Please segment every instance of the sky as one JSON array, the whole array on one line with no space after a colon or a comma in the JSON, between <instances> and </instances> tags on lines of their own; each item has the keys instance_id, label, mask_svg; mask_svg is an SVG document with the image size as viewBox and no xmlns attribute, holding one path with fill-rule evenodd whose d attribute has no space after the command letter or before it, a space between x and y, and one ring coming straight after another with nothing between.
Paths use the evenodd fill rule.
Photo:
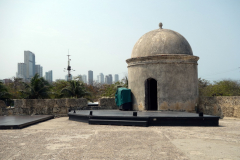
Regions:
<instances>
[{"instance_id":1,"label":"sky","mask_svg":"<svg viewBox=\"0 0 240 160\"><path fill-rule=\"evenodd\" d=\"M95 80L99 73L108 74L119 74L120 79L127 75L128 70L127 67L126 59L130 58L133 47L140 37L151 30L158 29L159 22L163 22L163 28L173 30L179 33L185 37L191 46L194 55L200 57L198 64L198 77L211 81L219 81L225 79L240 80L240 1L238 0L180 0L104 0L4 0L0 0L0 79L11 78L16 76L17 68L18 63L24 62L24 50L29 50L35 54L36 64L40 64L43 68L43 76L48 70L53 70L53 80L58 79L63 79L67 73L63 71L67 66L67 59L68 49L71 56L71 66L75 70L71 75L87 74L88 70L92 70Z\"/></svg>"}]
</instances>

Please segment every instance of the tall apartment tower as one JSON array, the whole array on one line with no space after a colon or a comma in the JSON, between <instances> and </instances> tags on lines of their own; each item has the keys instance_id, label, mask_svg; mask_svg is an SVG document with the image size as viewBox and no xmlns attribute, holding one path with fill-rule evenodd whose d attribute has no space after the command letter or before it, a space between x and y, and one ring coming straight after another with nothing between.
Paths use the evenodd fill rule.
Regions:
<instances>
[{"instance_id":1,"label":"tall apartment tower","mask_svg":"<svg viewBox=\"0 0 240 160\"><path fill-rule=\"evenodd\" d=\"M30 51L24 51L24 62L26 65L26 79L29 81L35 74L35 54Z\"/></svg>"},{"instance_id":2,"label":"tall apartment tower","mask_svg":"<svg viewBox=\"0 0 240 160\"><path fill-rule=\"evenodd\" d=\"M89 70L88 73L88 83L89 85L93 85L93 71Z\"/></svg>"},{"instance_id":3,"label":"tall apartment tower","mask_svg":"<svg viewBox=\"0 0 240 160\"><path fill-rule=\"evenodd\" d=\"M109 76L107 74L105 77L105 84L109 84Z\"/></svg>"},{"instance_id":4,"label":"tall apartment tower","mask_svg":"<svg viewBox=\"0 0 240 160\"><path fill-rule=\"evenodd\" d=\"M98 74L97 77L97 83L100 83L100 78Z\"/></svg>"},{"instance_id":5,"label":"tall apartment tower","mask_svg":"<svg viewBox=\"0 0 240 160\"><path fill-rule=\"evenodd\" d=\"M109 76L109 84L112 84L112 75L111 74L107 75Z\"/></svg>"},{"instance_id":6,"label":"tall apartment tower","mask_svg":"<svg viewBox=\"0 0 240 160\"><path fill-rule=\"evenodd\" d=\"M119 76L120 75L116 74L114 75L114 79L115 77L114 82L118 82L119 80Z\"/></svg>"},{"instance_id":7,"label":"tall apartment tower","mask_svg":"<svg viewBox=\"0 0 240 160\"><path fill-rule=\"evenodd\" d=\"M87 83L87 77L84 73L84 75L82 75L82 79L84 83Z\"/></svg>"},{"instance_id":8,"label":"tall apartment tower","mask_svg":"<svg viewBox=\"0 0 240 160\"><path fill-rule=\"evenodd\" d=\"M45 72L45 79L50 83L52 83L52 78L53 80L52 75L52 70L51 70L47 72Z\"/></svg>"},{"instance_id":9,"label":"tall apartment tower","mask_svg":"<svg viewBox=\"0 0 240 160\"><path fill-rule=\"evenodd\" d=\"M24 63L18 63L18 71L16 77L18 78L22 78L25 82L26 76L26 64Z\"/></svg>"},{"instance_id":10,"label":"tall apartment tower","mask_svg":"<svg viewBox=\"0 0 240 160\"><path fill-rule=\"evenodd\" d=\"M99 83L104 84L104 77L103 73L100 73L99 76Z\"/></svg>"},{"instance_id":11,"label":"tall apartment tower","mask_svg":"<svg viewBox=\"0 0 240 160\"><path fill-rule=\"evenodd\" d=\"M71 81L72 79L72 73L69 78L69 76L68 73L65 77L66 82L67 81Z\"/></svg>"},{"instance_id":12,"label":"tall apartment tower","mask_svg":"<svg viewBox=\"0 0 240 160\"><path fill-rule=\"evenodd\" d=\"M41 65L35 65L35 73L38 73L40 77L43 77L43 73Z\"/></svg>"},{"instance_id":13,"label":"tall apartment tower","mask_svg":"<svg viewBox=\"0 0 240 160\"><path fill-rule=\"evenodd\" d=\"M72 75L69 76L71 77L69 77L68 73L65 77L66 82L67 81L71 81L72 79Z\"/></svg>"}]
</instances>

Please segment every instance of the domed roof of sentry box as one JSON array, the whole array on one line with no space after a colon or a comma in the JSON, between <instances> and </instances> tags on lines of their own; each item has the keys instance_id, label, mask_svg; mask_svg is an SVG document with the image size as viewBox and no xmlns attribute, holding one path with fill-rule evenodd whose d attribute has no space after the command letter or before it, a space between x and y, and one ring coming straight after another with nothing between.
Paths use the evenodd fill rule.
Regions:
<instances>
[{"instance_id":1,"label":"domed roof of sentry box","mask_svg":"<svg viewBox=\"0 0 240 160\"><path fill-rule=\"evenodd\" d=\"M152 56L160 55L165 54L163 55L170 54L178 54L193 55L191 47L187 40L180 34L172 30L162 28L162 23L159 23L159 29L153 30L145 34L138 40L133 49L132 53L131 58L141 57Z\"/></svg>"}]
</instances>

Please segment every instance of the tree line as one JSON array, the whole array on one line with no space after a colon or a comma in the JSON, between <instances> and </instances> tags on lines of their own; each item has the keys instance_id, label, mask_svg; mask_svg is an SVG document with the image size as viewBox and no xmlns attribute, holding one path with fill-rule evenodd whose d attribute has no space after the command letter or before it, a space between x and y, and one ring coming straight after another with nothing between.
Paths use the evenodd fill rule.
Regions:
<instances>
[{"instance_id":1,"label":"tree line","mask_svg":"<svg viewBox=\"0 0 240 160\"><path fill-rule=\"evenodd\" d=\"M71 98L85 98L93 102L97 100L102 97L114 97L116 91L118 86L128 87L128 82L127 77L122 80L110 85L108 84L102 84L95 82L93 86L85 83L81 81L81 77L75 77L72 81L59 80L55 82L51 83L51 84L42 77L37 74L35 74L33 78L28 82L24 82L19 78L12 78L12 83L3 84L0 80L0 100L4 101L9 105L13 104L13 99L48 99Z\"/></svg>"},{"instance_id":2,"label":"tree line","mask_svg":"<svg viewBox=\"0 0 240 160\"><path fill-rule=\"evenodd\" d=\"M228 79L230 80L214 81L212 84L210 81L203 79L199 78L198 80L199 96L202 97L220 96L240 96L240 81L234 80Z\"/></svg>"},{"instance_id":3,"label":"tree line","mask_svg":"<svg viewBox=\"0 0 240 160\"><path fill-rule=\"evenodd\" d=\"M59 80L51 84L43 78L37 74L28 82L24 82L19 78L13 78L12 83L4 84L0 81L0 100L5 101L9 106L13 102L12 99L48 99L71 98L85 98L91 101L98 101L99 98L106 97L114 97L117 89L120 86L128 88L128 81L127 77L113 84L101 84L94 81L94 85L89 85L82 82L80 77L75 77L72 81ZM224 96L240 96L240 81L234 80L229 80L215 81L212 83L207 80L199 78L198 83L199 97Z\"/></svg>"}]
</instances>

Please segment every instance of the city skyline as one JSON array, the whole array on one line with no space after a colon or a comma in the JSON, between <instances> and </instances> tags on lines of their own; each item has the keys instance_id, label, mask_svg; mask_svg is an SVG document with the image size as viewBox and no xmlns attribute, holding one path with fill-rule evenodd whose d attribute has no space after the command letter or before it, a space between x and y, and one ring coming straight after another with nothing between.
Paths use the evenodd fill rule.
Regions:
<instances>
[{"instance_id":1,"label":"city skyline","mask_svg":"<svg viewBox=\"0 0 240 160\"><path fill-rule=\"evenodd\" d=\"M29 50L37 56L36 64L43 66L43 71L53 70L53 81L59 78L64 79L65 74L62 69L66 67L66 57L68 53L68 48L72 59L71 64L75 71L72 76L80 74L87 74L88 70L95 71L94 80L99 73L110 74L119 74L119 80L127 75L127 66L126 59L131 58L132 49L141 36L147 32L158 28L159 21L163 23L163 28L173 30L178 32L186 38L190 45L195 56L199 56L198 67L198 77L209 80L214 81L225 79L240 80L238 59L240 59L239 51L240 31L238 27L240 23L239 17L240 13L239 7L240 1L235 0L229 1L218 0L206 1L195 1L185 0L184 2L171 0L167 1L148 1L136 0L128 1L124 0L120 1L110 1L106 0L93 2L89 1L65 1L61 0L57 1L49 1L45 0L39 1L34 0L30 1L26 0L20 1L0 1L0 21L2 22L0 28L0 40L1 44L0 51L0 79L11 78L16 75L16 65L22 61L22 51Z\"/></svg>"}]
</instances>

